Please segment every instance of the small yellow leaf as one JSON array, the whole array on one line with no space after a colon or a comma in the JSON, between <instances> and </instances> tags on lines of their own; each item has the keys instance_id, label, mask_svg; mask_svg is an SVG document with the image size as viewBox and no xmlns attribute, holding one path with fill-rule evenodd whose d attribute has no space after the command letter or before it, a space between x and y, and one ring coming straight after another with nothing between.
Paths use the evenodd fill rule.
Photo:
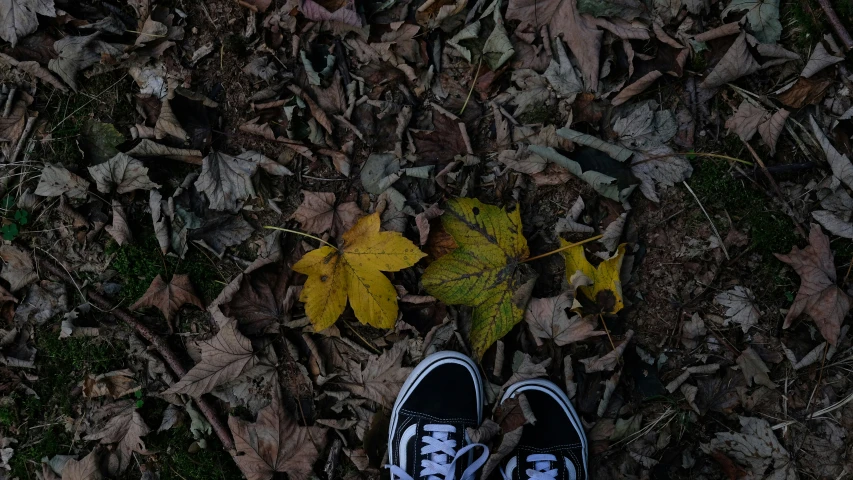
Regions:
<instances>
[{"instance_id":1,"label":"small yellow leaf","mask_svg":"<svg viewBox=\"0 0 853 480\"><path fill-rule=\"evenodd\" d=\"M393 328L398 311L396 290L390 281L381 271L395 272L412 266L425 255L410 241L397 232L380 232L380 214L373 214L361 218L349 231L343 234L341 247L336 249L327 245L309 252L293 266L293 270L308 275L299 300L305 303L306 314L318 331L333 325L343 312L348 299L356 316L360 322L380 328Z\"/></svg>"},{"instance_id":2,"label":"small yellow leaf","mask_svg":"<svg viewBox=\"0 0 853 480\"><path fill-rule=\"evenodd\" d=\"M458 247L431 264L426 270L422 278L422 283L427 292L446 303L466 305L474 308L470 341L477 356L481 357L494 342L505 335L522 320L535 278L531 268L521 262L529 256L529 250L523 234L519 209L509 213L501 208L483 203L475 199L462 198L449 201L441 218L444 229L452 236Z\"/></svg>"},{"instance_id":3,"label":"small yellow leaf","mask_svg":"<svg viewBox=\"0 0 853 480\"><path fill-rule=\"evenodd\" d=\"M570 283L578 271L591 281L591 285L580 283L579 288L589 299L595 301L608 313L616 313L624 307L620 277L620 272L625 250L625 243L618 247L617 252L613 257L600 263L597 267L593 267L585 257L583 244L568 249L563 252L566 264L566 276ZM561 238L561 246L565 247L571 244ZM608 291L613 296L607 295Z\"/></svg>"}]
</instances>

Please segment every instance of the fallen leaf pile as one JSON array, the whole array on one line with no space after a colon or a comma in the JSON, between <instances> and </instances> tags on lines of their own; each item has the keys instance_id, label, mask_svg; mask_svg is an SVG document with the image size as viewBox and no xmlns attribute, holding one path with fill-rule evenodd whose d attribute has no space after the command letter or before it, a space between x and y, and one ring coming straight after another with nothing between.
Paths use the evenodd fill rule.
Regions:
<instances>
[{"instance_id":1,"label":"fallen leaf pile","mask_svg":"<svg viewBox=\"0 0 853 480\"><path fill-rule=\"evenodd\" d=\"M0 479L205 478L378 479L387 454L388 411L413 367L430 353L453 349L476 359L483 372L486 422L467 433L492 449L482 478L495 478L526 424L541 421L523 397L497 408L498 398L515 381L548 377L571 398L590 439L590 478L843 478L853 472L849 367L853 212L853 89L847 55L852 49L850 9L838 2L758 0L487 0L343 1L313 0L170 2L159 0L0 0Z\"/></svg>"}]
</instances>

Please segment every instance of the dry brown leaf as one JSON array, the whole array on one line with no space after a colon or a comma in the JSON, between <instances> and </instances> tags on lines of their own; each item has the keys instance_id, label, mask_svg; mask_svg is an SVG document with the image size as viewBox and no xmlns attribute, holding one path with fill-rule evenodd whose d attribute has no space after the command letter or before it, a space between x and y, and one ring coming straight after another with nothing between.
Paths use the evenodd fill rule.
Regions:
<instances>
[{"instance_id":1,"label":"dry brown leaf","mask_svg":"<svg viewBox=\"0 0 853 480\"><path fill-rule=\"evenodd\" d=\"M7 323L11 323L14 317L16 305L18 302L17 298L0 285L0 321Z\"/></svg>"},{"instance_id":2,"label":"dry brown leaf","mask_svg":"<svg viewBox=\"0 0 853 480\"><path fill-rule=\"evenodd\" d=\"M171 321L172 317L177 313L182 306L186 304L191 304L203 309L204 307L201 301L196 295L193 287L188 276L184 274L175 274L169 283L166 283L160 275L155 278L143 296L135 303L131 306L131 310L136 310L140 308L149 306L158 308L163 314L167 321Z\"/></svg>"},{"instance_id":3,"label":"dry brown leaf","mask_svg":"<svg viewBox=\"0 0 853 480\"><path fill-rule=\"evenodd\" d=\"M108 161L88 168L89 171L96 183L98 190L103 193L110 193L114 188L120 195L136 190L149 190L158 188L161 186L150 181L147 173L148 169L139 160L135 159L124 153L119 153Z\"/></svg>"},{"instance_id":4,"label":"dry brown leaf","mask_svg":"<svg viewBox=\"0 0 853 480\"><path fill-rule=\"evenodd\" d=\"M87 456L80 460L69 459L62 470L61 480L101 480L103 477L100 471L99 466L97 451L93 449Z\"/></svg>"},{"instance_id":5,"label":"dry brown leaf","mask_svg":"<svg viewBox=\"0 0 853 480\"><path fill-rule=\"evenodd\" d=\"M755 305L755 300L751 290L742 286L736 286L729 290L720 293L715 297L715 301L727 308L725 314L727 318L726 324L735 323L740 325L744 333L747 333L750 327L757 324L760 317L761 313Z\"/></svg>"},{"instance_id":6,"label":"dry brown leaf","mask_svg":"<svg viewBox=\"0 0 853 480\"><path fill-rule=\"evenodd\" d=\"M155 138L160 139L164 139L170 136L174 137L182 141L186 141L189 137L186 131L181 125L177 117L172 109L170 101L167 97L163 97L160 112L155 125Z\"/></svg>"},{"instance_id":7,"label":"dry brown leaf","mask_svg":"<svg viewBox=\"0 0 853 480\"><path fill-rule=\"evenodd\" d=\"M533 298L529 301L524 317L538 346L543 345L542 339L553 340L557 345L562 346L575 342L582 341L594 336L603 335L605 331L596 331L595 317L585 318L575 315L570 319L565 311L571 308L574 300L574 296L571 291L567 291L555 297L545 298Z\"/></svg>"},{"instance_id":8,"label":"dry brown leaf","mask_svg":"<svg viewBox=\"0 0 853 480\"><path fill-rule=\"evenodd\" d=\"M145 158L154 157L161 157L197 165L202 165L203 161L201 151L197 150L177 148L157 143L149 139L142 139L139 144L126 153L133 157Z\"/></svg>"},{"instance_id":9,"label":"dry brown leaf","mask_svg":"<svg viewBox=\"0 0 853 480\"><path fill-rule=\"evenodd\" d=\"M194 185L199 192L204 192L210 202L210 208L217 210L223 210L235 212L239 209L243 201L256 195L251 178L257 170L258 164L250 160L232 156L222 152L213 151L203 160L202 171Z\"/></svg>"},{"instance_id":10,"label":"dry brown leaf","mask_svg":"<svg viewBox=\"0 0 853 480\"><path fill-rule=\"evenodd\" d=\"M426 164L445 164L452 160L458 155L465 155L469 152L463 133L465 126L458 118L454 119L438 111L433 110L433 120L434 130L430 131L420 130L412 130L411 135L415 145L417 153Z\"/></svg>"},{"instance_id":11,"label":"dry brown leaf","mask_svg":"<svg viewBox=\"0 0 853 480\"><path fill-rule=\"evenodd\" d=\"M336 238L351 228L360 217L364 215L355 202L346 202L336 205L335 194L330 192L312 192L303 190L304 200L291 217L300 223L302 229L310 233L321 234L328 231L331 236Z\"/></svg>"},{"instance_id":12,"label":"dry brown leaf","mask_svg":"<svg viewBox=\"0 0 853 480\"><path fill-rule=\"evenodd\" d=\"M848 157L840 152L834 147L815 120L814 117L810 117L811 130L825 154L834 176L839 180L849 187L853 189L853 164Z\"/></svg>"},{"instance_id":13,"label":"dry brown leaf","mask_svg":"<svg viewBox=\"0 0 853 480\"><path fill-rule=\"evenodd\" d=\"M366 365L362 367L358 361L348 361L349 371L348 379L342 383L343 387L360 397L369 399L387 407L392 406L399 391L412 369L401 366L406 350L406 342L401 341L393 344L392 348L379 355L373 355L368 358Z\"/></svg>"},{"instance_id":14,"label":"dry brown leaf","mask_svg":"<svg viewBox=\"0 0 853 480\"><path fill-rule=\"evenodd\" d=\"M133 452L144 455L148 454L142 438L151 431L136 409L134 400L125 400L106 407L112 415L101 431L85 436L84 440L100 440L100 444L117 444L119 463L117 470L122 473L130 464Z\"/></svg>"},{"instance_id":15,"label":"dry brown leaf","mask_svg":"<svg viewBox=\"0 0 853 480\"><path fill-rule=\"evenodd\" d=\"M804 67L801 76L805 78L809 78L825 68L829 66L840 62L844 60L843 56L834 55L827 50L822 42L818 41L818 42L807 63Z\"/></svg>"},{"instance_id":16,"label":"dry brown leaf","mask_svg":"<svg viewBox=\"0 0 853 480\"><path fill-rule=\"evenodd\" d=\"M747 478L764 478L776 480L795 480L798 476L791 461L789 454L776 437L769 423L764 418L745 417L741 416L739 420L741 425L741 433L721 432L716 434L716 438L712 439L709 444L701 446L708 451L725 452L725 456L730 457L739 464L748 468L748 472L738 469L736 465L731 465L727 467L734 475L743 475L739 471L749 475Z\"/></svg>"},{"instance_id":17,"label":"dry brown leaf","mask_svg":"<svg viewBox=\"0 0 853 480\"><path fill-rule=\"evenodd\" d=\"M818 102L822 99L834 82L834 77L829 77L820 75L810 78L799 77L792 86L780 94L777 98L783 104L794 109L798 109Z\"/></svg>"},{"instance_id":18,"label":"dry brown leaf","mask_svg":"<svg viewBox=\"0 0 853 480\"><path fill-rule=\"evenodd\" d=\"M585 364L587 373L606 371L611 371L616 367L626 348L634 334L634 330L628 330L623 341L607 354L601 357L596 356L585 359L581 359L581 362Z\"/></svg>"},{"instance_id":19,"label":"dry brown leaf","mask_svg":"<svg viewBox=\"0 0 853 480\"><path fill-rule=\"evenodd\" d=\"M363 27L364 21L358 13L356 6L355 0L301 0L300 10L306 18L316 21L334 21L344 23L356 27Z\"/></svg>"},{"instance_id":20,"label":"dry brown leaf","mask_svg":"<svg viewBox=\"0 0 853 480\"><path fill-rule=\"evenodd\" d=\"M851 299L843 290L836 285L837 276L832 252L829 245L829 239L817 224L812 224L809 239L809 245L802 250L795 246L788 255L773 254L780 260L792 266L802 280L796 297L786 316L783 328L788 328L799 315L805 312L814 321L824 338L832 345L837 344L842 322L851 307Z\"/></svg>"},{"instance_id":21,"label":"dry brown leaf","mask_svg":"<svg viewBox=\"0 0 853 480\"><path fill-rule=\"evenodd\" d=\"M166 394L185 394L196 397L209 392L218 386L238 378L245 372L251 369L256 365L258 360L253 352L251 342L238 331L236 320L230 319L221 326L218 333L210 339L200 343L201 351L201 361L197 364L176 383L163 393Z\"/></svg>"},{"instance_id":22,"label":"dry brown leaf","mask_svg":"<svg viewBox=\"0 0 853 480\"><path fill-rule=\"evenodd\" d=\"M423 212L416 215L415 220L419 233L419 237L420 245L425 245L429 237L431 227L430 226L431 221L441 216L445 212L437 206L439 204L433 204L425 209Z\"/></svg>"},{"instance_id":23,"label":"dry brown leaf","mask_svg":"<svg viewBox=\"0 0 853 480\"><path fill-rule=\"evenodd\" d=\"M286 473L291 480L306 480L313 475L313 466L321 453L325 449L327 429L319 427L301 427L290 416L281 402L280 388L276 385L273 391L272 403L260 410L255 422L251 423L234 416L229 416L228 425L234 437L237 454L233 458L248 480L271 480L278 471Z\"/></svg>"},{"instance_id":24,"label":"dry brown leaf","mask_svg":"<svg viewBox=\"0 0 853 480\"><path fill-rule=\"evenodd\" d=\"M768 377L769 369L759 355L750 347L743 351L736 361L742 372L746 380L748 386L752 386L754 380L756 384L765 386L772 389L776 389L776 384Z\"/></svg>"},{"instance_id":25,"label":"dry brown leaf","mask_svg":"<svg viewBox=\"0 0 853 480\"><path fill-rule=\"evenodd\" d=\"M750 51L745 32L742 32L735 41L722 58L704 80L701 86L708 89L718 87L744 76L751 74L759 70L761 67Z\"/></svg>"},{"instance_id":26,"label":"dry brown leaf","mask_svg":"<svg viewBox=\"0 0 853 480\"><path fill-rule=\"evenodd\" d=\"M106 230L120 246L133 241L132 233L129 227L126 213L122 204L117 200L113 198L112 203L113 215L112 220L112 224L105 227Z\"/></svg>"},{"instance_id":27,"label":"dry brown leaf","mask_svg":"<svg viewBox=\"0 0 853 480\"><path fill-rule=\"evenodd\" d=\"M764 142L770 149L772 155L774 155L776 151L776 145L784 127L787 119L790 114L791 113L787 110L783 108L775 112L768 120L761 123L758 127L758 132Z\"/></svg>"},{"instance_id":28,"label":"dry brown leaf","mask_svg":"<svg viewBox=\"0 0 853 480\"><path fill-rule=\"evenodd\" d=\"M68 93L68 88L55 76L47 69L43 67L36 61L19 61L12 57L3 53L0 53L0 60L25 72L51 85L55 88L65 93Z\"/></svg>"},{"instance_id":29,"label":"dry brown leaf","mask_svg":"<svg viewBox=\"0 0 853 480\"><path fill-rule=\"evenodd\" d=\"M243 276L237 291L228 303L222 304L222 310L225 315L236 317L243 331L248 335L254 335L266 332L268 328L273 327L277 330L279 324L284 320L292 305L293 298L288 298L287 291L292 284L292 272L289 265L275 266L262 269Z\"/></svg>"},{"instance_id":30,"label":"dry brown leaf","mask_svg":"<svg viewBox=\"0 0 853 480\"><path fill-rule=\"evenodd\" d=\"M2 260L2 265L0 265L0 277L10 283L10 290L13 292L20 290L38 279L38 275L35 271L33 261L29 254L25 251L14 246L8 245L0 246L0 260Z\"/></svg>"},{"instance_id":31,"label":"dry brown leaf","mask_svg":"<svg viewBox=\"0 0 853 480\"><path fill-rule=\"evenodd\" d=\"M586 88L592 91L598 91L599 69L599 57L602 43L603 33L594 26L592 16L578 14L575 0L510 0L507 8L506 15L506 20L518 20L522 22L518 30L529 30L538 32L542 26L548 25L551 36L558 36L562 35L577 61L578 66L582 72Z\"/></svg>"},{"instance_id":32,"label":"dry brown leaf","mask_svg":"<svg viewBox=\"0 0 853 480\"><path fill-rule=\"evenodd\" d=\"M32 102L34 98L25 92L21 92L16 95L19 97L13 104L8 116L4 117L0 116L0 140L13 144L17 143L25 128L28 119L27 108Z\"/></svg>"},{"instance_id":33,"label":"dry brown leaf","mask_svg":"<svg viewBox=\"0 0 853 480\"><path fill-rule=\"evenodd\" d=\"M615 106L621 105L631 98L641 93L651 86L658 79L664 74L658 70L654 70L641 77L621 90L618 95L611 100L611 104Z\"/></svg>"},{"instance_id":34,"label":"dry brown leaf","mask_svg":"<svg viewBox=\"0 0 853 480\"><path fill-rule=\"evenodd\" d=\"M39 25L37 14L49 17L56 17L56 12L53 0L2 0L0 3L0 38L11 43L14 48L19 40L36 31Z\"/></svg>"},{"instance_id":35,"label":"dry brown leaf","mask_svg":"<svg viewBox=\"0 0 853 480\"><path fill-rule=\"evenodd\" d=\"M89 374L85 377L82 383L82 389L84 397L89 398L95 398L108 395L115 399L134 392L140 390L140 386L133 378L133 372L127 369L102 374L97 376Z\"/></svg>"},{"instance_id":36,"label":"dry brown leaf","mask_svg":"<svg viewBox=\"0 0 853 480\"><path fill-rule=\"evenodd\" d=\"M35 194L47 197L57 197L66 194L69 198L84 199L88 195L89 182L61 166L46 164L39 179Z\"/></svg>"},{"instance_id":37,"label":"dry brown leaf","mask_svg":"<svg viewBox=\"0 0 853 480\"><path fill-rule=\"evenodd\" d=\"M743 100L736 111L733 116L726 121L725 126L728 130L733 132L744 141L749 141L758 130L759 126L765 121L769 114L765 109L747 100Z\"/></svg>"}]
</instances>

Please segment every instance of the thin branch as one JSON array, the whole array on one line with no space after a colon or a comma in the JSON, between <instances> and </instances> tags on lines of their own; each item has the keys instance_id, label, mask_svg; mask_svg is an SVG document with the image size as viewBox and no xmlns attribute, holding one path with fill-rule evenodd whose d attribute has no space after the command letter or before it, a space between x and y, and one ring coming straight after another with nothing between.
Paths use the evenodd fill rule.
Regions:
<instances>
[{"instance_id":1,"label":"thin branch","mask_svg":"<svg viewBox=\"0 0 853 480\"><path fill-rule=\"evenodd\" d=\"M97 308L108 312L131 327L154 347L177 377L183 377L187 372L181 361L172 350L164 339L153 332L145 325L137 321L133 315L121 308L113 308L109 300L95 291L90 290L85 293L88 300ZM221 421L213 407L205 397L192 398L200 410L213 428L225 449L230 452L234 451L235 445L227 427ZM75 283L69 274L49 260L41 258L39 264L46 270L66 282Z\"/></svg>"},{"instance_id":2,"label":"thin branch","mask_svg":"<svg viewBox=\"0 0 853 480\"><path fill-rule=\"evenodd\" d=\"M720 243L720 245L725 255L727 260L731 260L724 243L723 239L719 233L713 221L708 213L705 209L698 197L686 181L683 181L683 183L689 192L694 198L702 211L708 220L714 233L717 237Z\"/></svg>"},{"instance_id":3,"label":"thin branch","mask_svg":"<svg viewBox=\"0 0 853 480\"><path fill-rule=\"evenodd\" d=\"M829 24L830 24L843 44L844 44L845 50L850 51L853 47L853 39L845 27L844 27L832 6L829 0L818 0L818 2L825 13Z\"/></svg>"}]
</instances>

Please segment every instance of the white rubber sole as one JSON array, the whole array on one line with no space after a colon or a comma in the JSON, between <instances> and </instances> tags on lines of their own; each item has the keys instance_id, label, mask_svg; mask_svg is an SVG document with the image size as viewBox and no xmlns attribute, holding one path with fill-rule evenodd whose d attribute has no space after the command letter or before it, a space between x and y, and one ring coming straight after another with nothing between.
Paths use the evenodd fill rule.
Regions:
<instances>
[{"instance_id":1,"label":"white rubber sole","mask_svg":"<svg viewBox=\"0 0 853 480\"><path fill-rule=\"evenodd\" d=\"M431 354L420 362L405 381L393 406L388 440L389 452L389 464L396 465L393 444L393 436L396 429L400 409L424 375L439 366L449 364L458 364L468 369L474 379L476 393L478 425L482 422L483 398L483 388L482 379L475 363L467 356L457 352L444 351Z\"/></svg>"},{"instance_id":2,"label":"white rubber sole","mask_svg":"<svg viewBox=\"0 0 853 480\"><path fill-rule=\"evenodd\" d=\"M526 390L534 390L543 392L549 395L560 403L563 409L578 432L581 440L583 453L584 471L588 478L588 445L586 435L581 422L566 393L557 387L554 383L544 379L531 379L515 383L509 387L501 398L500 404L507 400Z\"/></svg>"}]
</instances>

